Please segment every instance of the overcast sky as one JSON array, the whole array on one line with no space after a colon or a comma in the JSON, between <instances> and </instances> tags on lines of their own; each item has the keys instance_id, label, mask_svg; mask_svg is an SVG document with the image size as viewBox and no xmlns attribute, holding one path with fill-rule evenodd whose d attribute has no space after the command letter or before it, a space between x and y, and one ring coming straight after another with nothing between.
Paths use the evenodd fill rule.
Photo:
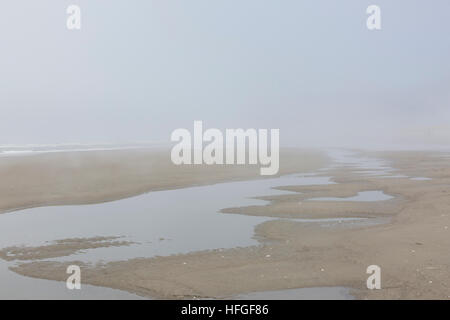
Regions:
<instances>
[{"instance_id":1,"label":"overcast sky","mask_svg":"<svg viewBox=\"0 0 450 320\"><path fill-rule=\"evenodd\" d=\"M228 128L280 128L281 144L305 146L385 146L398 143L415 145L431 143L450 144L450 0L388 0L269 0L70 0L3 0L0 9L0 144L63 143L106 143L146 141L169 141L172 130L182 127L192 128L193 120L203 120L205 127ZM382 31L369 31L366 27L366 8L372 4L381 6ZM68 4L78 4L82 11L82 30L68 31L66 25Z\"/></svg>"}]
</instances>

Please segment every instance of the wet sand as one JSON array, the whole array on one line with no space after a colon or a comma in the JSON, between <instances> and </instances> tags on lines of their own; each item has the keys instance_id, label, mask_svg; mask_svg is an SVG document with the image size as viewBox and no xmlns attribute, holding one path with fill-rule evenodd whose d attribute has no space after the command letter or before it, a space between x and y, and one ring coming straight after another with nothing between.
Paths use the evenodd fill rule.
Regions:
<instances>
[{"instance_id":1,"label":"wet sand","mask_svg":"<svg viewBox=\"0 0 450 320\"><path fill-rule=\"evenodd\" d=\"M448 250L450 243L450 164L447 160L429 152L391 152L369 154L389 160L397 175L427 177L433 180L414 180L407 178L386 178L362 174L347 167L335 167L322 174L332 176L337 184L314 186L289 186L281 188L295 193L263 198L272 201L267 205L224 209L224 214L241 214L291 218L354 217L389 218L386 224L354 227L344 224L331 228L312 223L297 222L293 220L277 220L265 222L256 227L255 232L262 245L243 248L221 249L162 257L140 258L92 265L81 262L34 261L20 264L11 269L22 275L44 279L66 281L66 266L73 264L82 265L83 283L119 289L147 297L160 298L234 298L246 293L317 287L349 287L353 296L363 299L450 299L450 257ZM310 200L319 197L352 197L363 191L380 190L394 198L390 200L369 202L333 201ZM367 290L366 285L366 267L375 264L380 266L382 274L382 290Z\"/></svg>"},{"instance_id":2,"label":"wet sand","mask_svg":"<svg viewBox=\"0 0 450 320\"><path fill-rule=\"evenodd\" d=\"M111 237L74 238L57 240L42 246L33 247L21 246L6 247L0 250L0 258L7 261L44 259L67 256L74 254L87 249L104 248L116 246L128 246L134 243L133 242L120 240L121 236L113 236Z\"/></svg>"}]
</instances>

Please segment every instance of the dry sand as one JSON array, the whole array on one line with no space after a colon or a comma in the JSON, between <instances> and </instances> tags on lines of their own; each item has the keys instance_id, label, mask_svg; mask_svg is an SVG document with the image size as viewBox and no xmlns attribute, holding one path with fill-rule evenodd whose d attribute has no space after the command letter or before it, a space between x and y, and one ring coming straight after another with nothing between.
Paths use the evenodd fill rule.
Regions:
<instances>
[{"instance_id":1,"label":"dry sand","mask_svg":"<svg viewBox=\"0 0 450 320\"><path fill-rule=\"evenodd\" d=\"M312 223L303 223L287 220L268 221L256 227L255 233L262 241L260 246L199 252L163 257L135 259L96 265L85 265L80 262L63 262L35 261L18 265L12 269L19 274L39 278L65 281L67 265L77 263L82 266L84 283L120 289L148 297L165 298L186 298L201 297L225 298L248 292L308 287L325 287L336 286L351 287L356 298L369 299L450 299L450 165L448 160L426 152L392 152L372 154L391 161L398 174L431 177L431 181L416 181L405 178L380 178L353 173L349 168L330 171L338 185L288 187L282 188L302 193L268 197L272 202L266 206L225 209L224 212L290 217L389 217L389 224L351 227L344 224L331 228ZM392 200L377 202L348 202L308 201L312 196L342 197L351 196L362 190L381 190L396 197ZM366 268L372 264L380 265L382 272L382 290L366 290Z\"/></svg>"}]
</instances>

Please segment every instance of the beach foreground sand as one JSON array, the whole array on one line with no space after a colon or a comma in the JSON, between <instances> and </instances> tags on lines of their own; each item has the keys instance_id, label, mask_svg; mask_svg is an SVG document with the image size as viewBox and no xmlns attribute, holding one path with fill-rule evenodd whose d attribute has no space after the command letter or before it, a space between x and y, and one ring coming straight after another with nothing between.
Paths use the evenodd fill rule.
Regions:
<instances>
[{"instance_id":1,"label":"beach foreground sand","mask_svg":"<svg viewBox=\"0 0 450 320\"><path fill-rule=\"evenodd\" d=\"M64 262L34 261L17 265L13 270L22 275L39 278L66 281L66 267L71 264L82 265L84 283L124 290L147 297L160 298L229 298L242 293L295 288L340 286L351 288L353 296L363 299L450 299L450 257L448 250L450 242L450 165L447 158L428 152L387 152L370 154L390 161L397 174L433 178L423 181L406 178L387 178L363 175L347 167L331 169L323 174L332 176L338 184L315 186L290 186L280 188L298 192L293 194L267 197L271 201L268 205L239 208L224 208L223 214L243 214L293 218L318 217L322 218L365 217L385 219L382 224L356 224L336 223L332 225L323 225L315 223L301 223L294 220L274 220L258 225L255 232L261 241L261 246L207 251L165 257L143 258L99 264L94 266L75 261ZM308 201L313 197L348 197L367 190L382 190L395 198L380 202ZM382 269L382 290L368 290L366 286L366 267L376 264Z\"/></svg>"}]
</instances>

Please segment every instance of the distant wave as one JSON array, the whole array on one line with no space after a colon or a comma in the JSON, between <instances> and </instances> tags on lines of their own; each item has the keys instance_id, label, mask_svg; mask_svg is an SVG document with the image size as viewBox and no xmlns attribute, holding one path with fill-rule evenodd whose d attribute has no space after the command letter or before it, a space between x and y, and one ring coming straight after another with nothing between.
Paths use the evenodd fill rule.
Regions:
<instances>
[{"instance_id":1,"label":"distant wave","mask_svg":"<svg viewBox=\"0 0 450 320\"><path fill-rule=\"evenodd\" d=\"M97 151L119 150L130 149L150 148L168 146L168 143L156 142L148 142L144 143L111 144L83 144L79 143L63 144L35 144L13 145L12 144L6 145L0 145L0 156L6 156L23 155L40 153L63 152Z\"/></svg>"}]
</instances>

